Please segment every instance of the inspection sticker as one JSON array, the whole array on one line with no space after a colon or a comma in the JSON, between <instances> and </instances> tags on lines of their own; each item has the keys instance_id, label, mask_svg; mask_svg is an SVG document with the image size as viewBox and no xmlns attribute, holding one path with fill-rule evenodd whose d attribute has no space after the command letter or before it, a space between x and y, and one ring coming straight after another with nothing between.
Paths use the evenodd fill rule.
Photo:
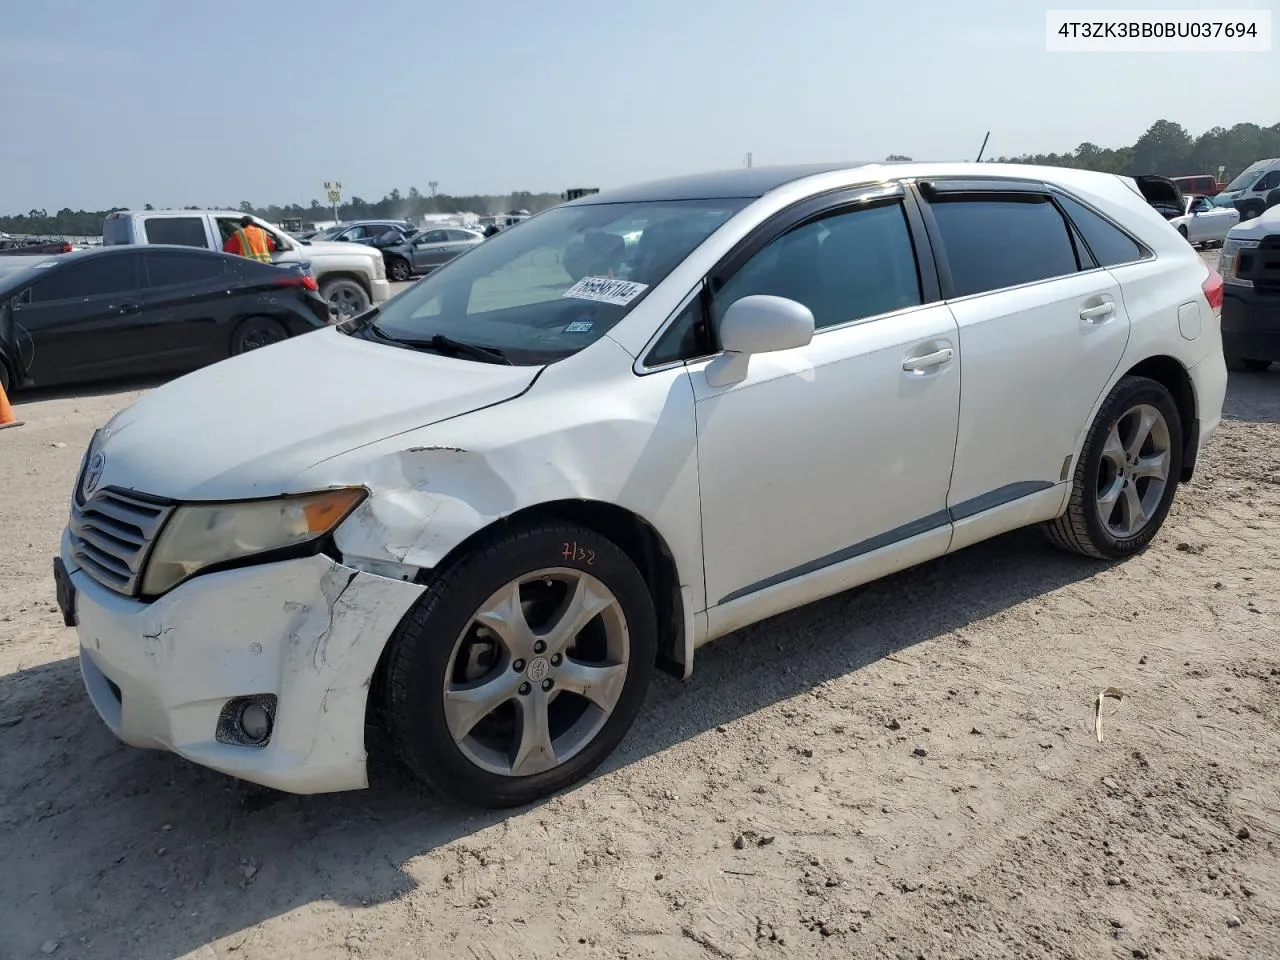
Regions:
<instances>
[{"instance_id":1,"label":"inspection sticker","mask_svg":"<svg viewBox=\"0 0 1280 960\"><path fill-rule=\"evenodd\" d=\"M636 282L609 278L591 277L584 277L565 292L562 297L600 302L624 307L646 290L649 285Z\"/></svg>"},{"instance_id":2,"label":"inspection sticker","mask_svg":"<svg viewBox=\"0 0 1280 960\"><path fill-rule=\"evenodd\" d=\"M593 321L575 321L568 324L563 331L565 333L585 333L590 331L593 326Z\"/></svg>"}]
</instances>

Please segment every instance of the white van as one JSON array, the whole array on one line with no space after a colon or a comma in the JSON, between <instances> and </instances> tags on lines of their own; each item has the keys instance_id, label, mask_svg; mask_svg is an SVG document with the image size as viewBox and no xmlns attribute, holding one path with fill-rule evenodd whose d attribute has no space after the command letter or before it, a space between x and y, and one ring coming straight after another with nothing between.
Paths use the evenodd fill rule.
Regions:
<instances>
[{"instance_id":1,"label":"white van","mask_svg":"<svg viewBox=\"0 0 1280 960\"><path fill-rule=\"evenodd\" d=\"M1280 187L1280 157L1256 161L1230 182L1225 189L1214 198L1215 204L1221 206L1231 204L1239 210L1242 222L1260 216L1267 207L1267 194Z\"/></svg>"}]
</instances>

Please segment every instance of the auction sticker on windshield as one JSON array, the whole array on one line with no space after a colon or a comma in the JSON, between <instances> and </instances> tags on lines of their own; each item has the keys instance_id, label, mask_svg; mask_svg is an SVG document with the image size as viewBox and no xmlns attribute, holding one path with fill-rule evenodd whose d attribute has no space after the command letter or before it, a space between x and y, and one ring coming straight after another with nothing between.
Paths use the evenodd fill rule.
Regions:
<instances>
[{"instance_id":1,"label":"auction sticker on windshield","mask_svg":"<svg viewBox=\"0 0 1280 960\"><path fill-rule=\"evenodd\" d=\"M586 300L620 306L626 306L648 288L647 284L610 278L584 277L565 292L562 297Z\"/></svg>"}]
</instances>

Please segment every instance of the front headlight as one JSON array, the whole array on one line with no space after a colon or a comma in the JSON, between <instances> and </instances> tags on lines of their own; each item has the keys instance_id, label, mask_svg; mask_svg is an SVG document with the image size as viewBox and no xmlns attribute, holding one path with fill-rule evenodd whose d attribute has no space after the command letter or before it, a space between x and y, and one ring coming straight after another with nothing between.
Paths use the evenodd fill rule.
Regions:
<instances>
[{"instance_id":1,"label":"front headlight","mask_svg":"<svg viewBox=\"0 0 1280 960\"><path fill-rule=\"evenodd\" d=\"M1241 240L1228 238L1224 242L1220 253L1218 271L1225 282L1243 286L1253 286L1252 281L1239 278L1237 269L1240 252L1258 247L1259 240Z\"/></svg>"},{"instance_id":2,"label":"front headlight","mask_svg":"<svg viewBox=\"0 0 1280 960\"><path fill-rule=\"evenodd\" d=\"M148 596L158 596L200 571L218 564L303 545L323 537L339 525L367 494L363 488L343 488L317 493L269 500L183 506L178 508L165 526L148 562L141 592Z\"/></svg>"}]
</instances>

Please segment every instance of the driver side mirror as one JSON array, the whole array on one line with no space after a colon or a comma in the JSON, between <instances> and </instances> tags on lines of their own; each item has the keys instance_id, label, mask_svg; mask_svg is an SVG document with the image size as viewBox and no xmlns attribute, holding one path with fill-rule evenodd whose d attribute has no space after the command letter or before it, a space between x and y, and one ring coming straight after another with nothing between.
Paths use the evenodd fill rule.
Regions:
<instances>
[{"instance_id":1,"label":"driver side mirror","mask_svg":"<svg viewBox=\"0 0 1280 960\"><path fill-rule=\"evenodd\" d=\"M794 300L770 295L753 295L739 299L728 307L720 324L720 340L724 352L707 366L705 373L709 385L717 387L729 385L745 379L751 355L788 350L808 345L814 336L815 322L811 309Z\"/></svg>"}]
</instances>

